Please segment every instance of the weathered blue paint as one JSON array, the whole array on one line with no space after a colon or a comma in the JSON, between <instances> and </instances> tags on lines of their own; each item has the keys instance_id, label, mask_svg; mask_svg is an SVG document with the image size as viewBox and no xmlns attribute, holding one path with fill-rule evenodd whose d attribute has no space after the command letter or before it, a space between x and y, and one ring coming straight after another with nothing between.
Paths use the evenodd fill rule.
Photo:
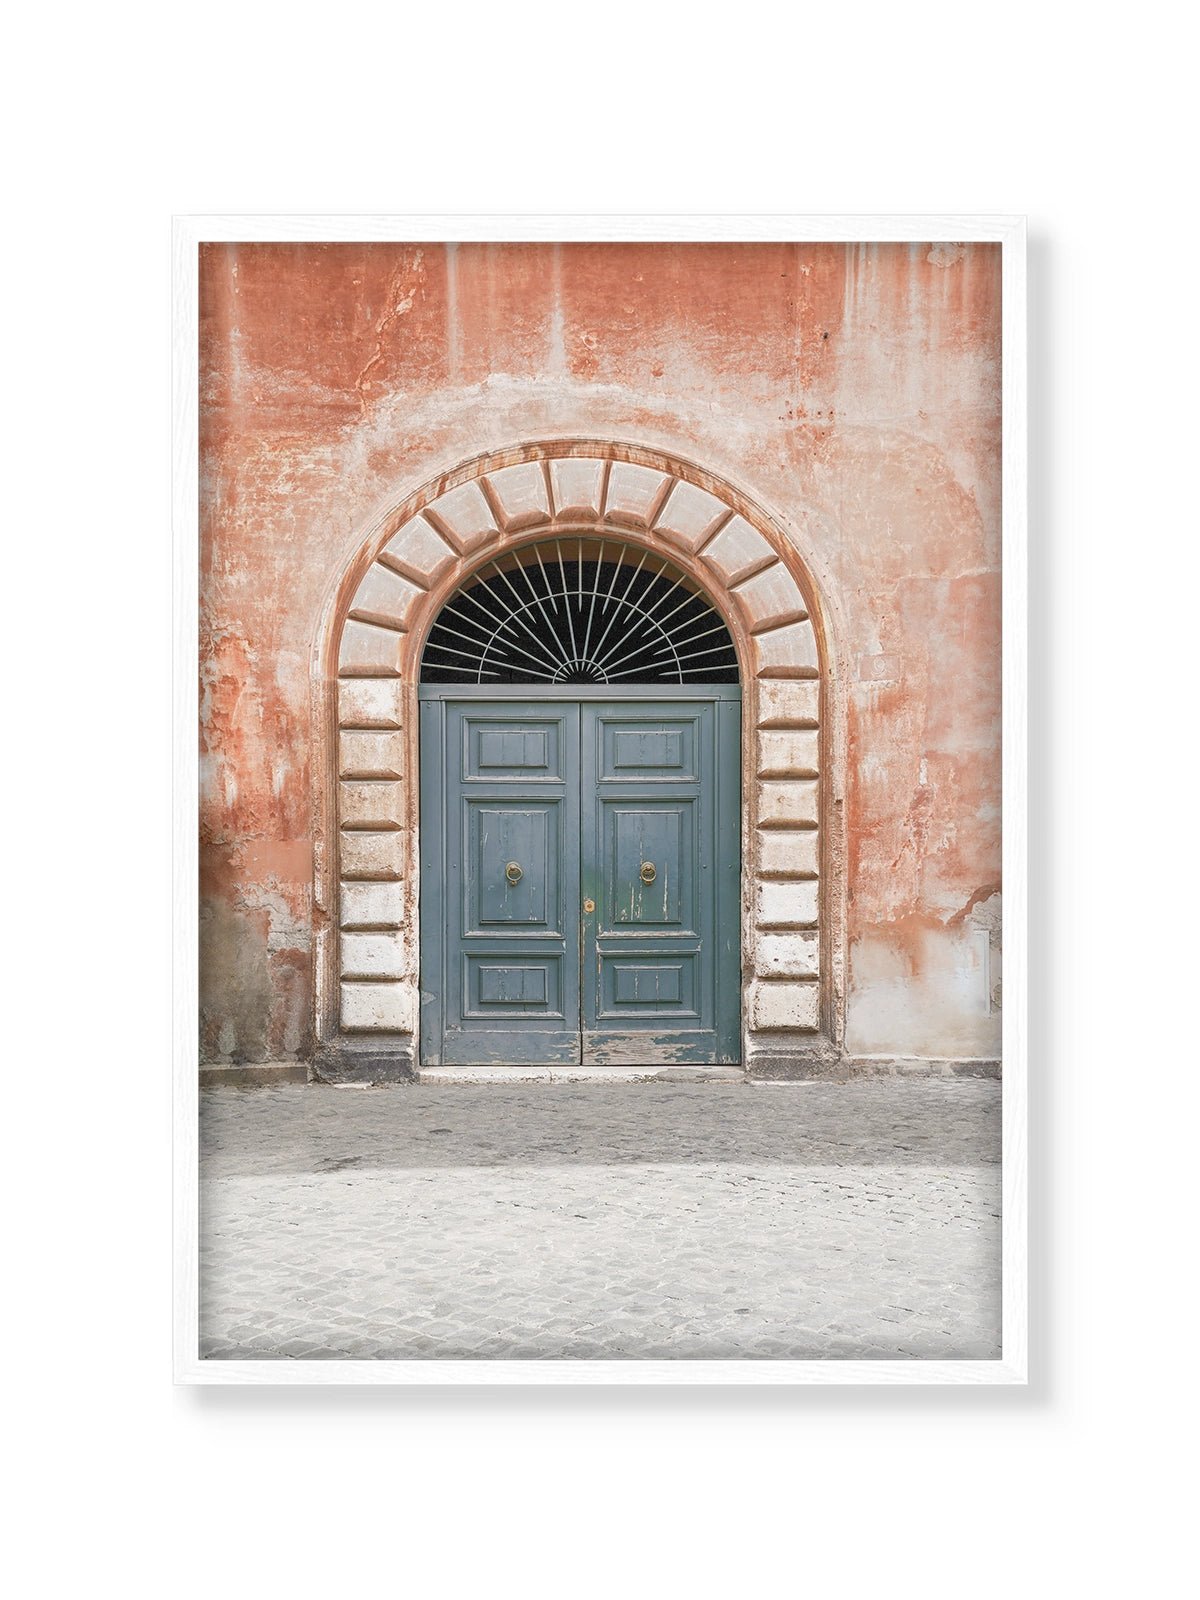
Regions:
<instances>
[{"instance_id":1,"label":"weathered blue paint","mask_svg":"<svg viewBox=\"0 0 1200 1600\"><path fill-rule=\"evenodd\" d=\"M496 688L421 687L422 830L422 1061L427 1064L713 1063L739 1059L740 698L736 687L670 688L656 685L651 698L645 689L567 686L522 701Z\"/></svg>"}]
</instances>

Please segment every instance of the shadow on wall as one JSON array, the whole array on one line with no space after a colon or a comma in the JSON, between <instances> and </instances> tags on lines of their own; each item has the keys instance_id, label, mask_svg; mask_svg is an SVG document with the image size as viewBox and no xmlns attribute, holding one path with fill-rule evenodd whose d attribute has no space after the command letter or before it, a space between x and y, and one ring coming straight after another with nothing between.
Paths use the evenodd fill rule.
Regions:
<instances>
[{"instance_id":1,"label":"shadow on wall","mask_svg":"<svg viewBox=\"0 0 1200 1600\"><path fill-rule=\"evenodd\" d=\"M306 950L289 946L277 947L271 938L270 913L265 909L241 909L207 897L201 904L199 920L200 1010L200 1056L202 1062L259 1062L298 1059L309 1053L311 1040L309 1020L310 958Z\"/></svg>"}]
</instances>

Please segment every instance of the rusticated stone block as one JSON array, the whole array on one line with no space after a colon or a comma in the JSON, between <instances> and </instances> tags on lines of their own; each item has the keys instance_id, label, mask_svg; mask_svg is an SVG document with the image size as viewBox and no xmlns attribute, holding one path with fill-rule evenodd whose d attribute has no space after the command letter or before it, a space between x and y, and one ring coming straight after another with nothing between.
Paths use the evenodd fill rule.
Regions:
<instances>
[{"instance_id":1,"label":"rusticated stone block","mask_svg":"<svg viewBox=\"0 0 1200 1600\"><path fill-rule=\"evenodd\" d=\"M426 515L447 537L450 543L462 554L469 554L483 544L495 538L499 532L490 507L477 481L470 480L444 494L426 510Z\"/></svg>"},{"instance_id":2,"label":"rusticated stone block","mask_svg":"<svg viewBox=\"0 0 1200 1600\"><path fill-rule=\"evenodd\" d=\"M668 480L665 474L658 470L624 462L614 462L610 473L605 512L613 521L634 527L648 526Z\"/></svg>"},{"instance_id":3,"label":"rusticated stone block","mask_svg":"<svg viewBox=\"0 0 1200 1600\"><path fill-rule=\"evenodd\" d=\"M339 764L341 776L345 778L375 779L384 778L399 779L403 774L403 736L400 732L344 731L339 736Z\"/></svg>"},{"instance_id":4,"label":"rusticated stone block","mask_svg":"<svg viewBox=\"0 0 1200 1600\"><path fill-rule=\"evenodd\" d=\"M760 783L758 791L759 803L758 823L762 827L811 824L815 826L818 820L819 786L816 780L788 780L771 780Z\"/></svg>"},{"instance_id":5,"label":"rusticated stone block","mask_svg":"<svg viewBox=\"0 0 1200 1600\"><path fill-rule=\"evenodd\" d=\"M755 637L754 644L757 659L756 674L761 678L795 679L816 677L818 670L817 644L810 621L803 621Z\"/></svg>"},{"instance_id":6,"label":"rusticated stone block","mask_svg":"<svg viewBox=\"0 0 1200 1600\"><path fill-rule=\"evenodd\" d=\"M707 492L687 482L677 481L656 524L656 531L665 538L692 553L706 541L715 525L729 514L729 509L723 502Z\"/></svg>"},{"instance_id":7,"label":"rusticated stone block","mask_svg":"<svg viewBox=\"0 0 1200 1600\"><path fill-rule=\"evenodd\" d=\"M739 585L732 593L751 631L755 633L807 618L807 606L800 589L784 565L779 561Z\"/></svg>"},{"instance_id":8,"label":"rusticated stone block","mask_svg":"<svg viewBox=\"0 0 1200 1600\"><path fill-rule=\"evenodd\" d=\"M348 1032L365 1031L410 1032L416 1019L412 985L388 982L364 983L344 982L341 986L341 1025Z\"/></svg>"},{"instance_id":9,"label":"rusticated stone block","mask_svg":"<svg viewBox=\"0 0 1200 1600\"><path fill-rule=\"evenodd\" d=\"M403 629L411 606L422 592L415 584L376 561L368 570L355 593L350 609L350 614L355 620Z\"/></svg>"},{"instance_id":10,"label":"rusticated stone block","mask_svg":"<svg viewBox=\"0 0 1200 1600\"><path fill-rule=\"evenodd\" d=\"M604 477L606 464L603 460L580 458L563 458L550 461L550 472L556 517L561 520L574 516L589 520L598 519L601 514Z\"/></svg>"},{"instance_id":11,"label":"rusticated stone block","mask_svg":"<svg viewBox=\"0 0 1200 1600\"><path fill-rule=\"evenodd\" d=\"M352 979L400 979L404 974L405 947L399 936L393 932L343 932L340 939L342 977Z\"/></svg>"},{"instance_id":12,"label":"rusticated stone block","mask_svg":"<svg viewBox=\"0 0 1200 1600\"><path fill-rule=\"evenodd\" d=\"M404 901L403 886L398 882L378 881L347 881L342 883L340 897L340 926L344 929L371 929L400 927L403 921Z\"/></svg>"},{"instance_id":13,"label":"rusticated stone block","mask_svg":"<svg viewBox=\"0 0 1200 1600\"><path fill-rule=\"evenodd\" d=\"M435 581L457 560L457 553L443 536L422 516L418 515L404 524L383 549L380 558L403 574L426 586Z\"/></svg>"},{"instance_id":14,"label":"rusticated stone block","mask_svg":"<svg viewBox=\"0 0 1200 1600\"><path fill-rule=\"evenodd\" d=\"M756 945L754 963L756 975L760 978L807 978L817 976L819 971L819 933L814 930L760 934Z\"/></svg>"},{"instance_id":15,"label":"rusticated stone block","mask_svg":"<svg viewBox=\"0 0 1200 1600\"><path fill-rule=\"evenodd\" d=\"M816 926L819 916L819 886L816 879L792 881L761 881L757 887L756 922L760 928L799 928Z\"/></svg>"},{"instance_id":16,"label":"rusticated stone block","mask_svg":"<svg viewBox=\"0 0 1200 1600\"><path fill-rule=\"evenodd\" d=\"M765 730L758 734L757 770L760 778L774 778L778 777L799 778L815 777L818 772L818 733L814 730L794 729Z\"/></svg>"},{"instance_id":17,"label":"rusticated stone block","mask_svg":"<svg viewBox=\"0 0 1200 1600\"><path fill-rule=\"evenodd\" d=\"M395 678L375 680L363 678L342 680L338 685L338 717L341 728L364 728L397 729L402 728L402 684Z\"/></svg>"},{"instance_id":18,"label":"rusticated stone block","mask_svg":"<svg viewBox=\"0 0 1200 1600\"><path fill-rule=\"evenodd\" d=\"M366 623L350 620L344 625L339 655L339 675L371 677L397 677L401 674L405 635Z\"/></svg>"},{"instance_id":19,"label":"rusticated stone block","mask_svg":"<svg viewBox=\"0 0 1200 1600\"><path fill-rule=\"evenodd\" d=\"M704 548L701 559L713 568L726 585L732 586L777 560L776 553L764 537L740 516L735 515L723 526L709 545Z\"/></svg>"},{"instance_id":20,"label":"rusticated stone block","mask_svg":"<svg viewBox=\"0 0 1200 1600\"><path fill-rule=\"evenodd\" d=\"M752 1028L767 1031L813 1031L819 1026L820 1014L819 986L814 982L783 982L767 983L759 982L752 985L750 997L750 1018Z\"/></svg>"},{"instance_id":21,"label":"rusticated stone block","mask_svg":"<svg viewBox=\"0 0 1200 1600\"><path fill-rule=\"evenodd\" d=\"M340 835L338 848L339 858L339 874L344 879L400 879L404 870L403 834L395 829L380 832L360 831L347 831Z\"/></svg>"},{"instance_id":22,"label":"rusticated stone block","mask_svg":"<svg viewBox=\"0 0 1200 1600\"><path fill-rule=\"evenodd\" d=\"M377 781L341 781L338 786L338 820L343 829L379 829L397 828L401 825L403 810L403 786L400 782Z\"/></svg>"},{"instance_id":23,"label":"rusticated stone block","mask_svg":"<svg viewBox=\"0 0 1200 1600\"><path fill-rule=\"evenodd\" d=\"M764 830L757 835L759 873L764 876L815 877L819 874L819 832L815 829L797 830L771 829Z\"/></svg>"},{"instance_id":24,"label":"rusticated stone block","mask_svg":"<svg viewBox=\"0 0 1200 1600\"><path fill-rule=\"evenodd\" d=\"M506 531L518 531L550 521L550 508L544 472L540 463L532 462L511 466L488 475L487 483L491 498L498 509Z\"/></svg>"},{"instance_id":25,"label":"rusticated stone block","mask_svg":"<svg viewBox=\"0 0 1200 1600\"><path fill-rule=\"evenodd\" d=\"M811 679L763 679L758 686L757 722L760 727L783 727L816 726L819 718L820 686L818 681Z\"/></svg>"}]
</instances>

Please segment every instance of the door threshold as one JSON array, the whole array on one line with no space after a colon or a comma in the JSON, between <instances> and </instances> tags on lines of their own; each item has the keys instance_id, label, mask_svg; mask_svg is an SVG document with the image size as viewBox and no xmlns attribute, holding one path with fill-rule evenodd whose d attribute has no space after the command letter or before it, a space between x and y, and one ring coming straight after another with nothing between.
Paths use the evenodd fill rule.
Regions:
<instances>
[{"instance_id":1,"label":"door threshold","mask_svg":"<svg viewBox=\"0 0 1200 1600\"><path fill-rule=\"evenodd\" d=\"M464 1084L487 1083L586 1083L609 1084L650 1083L741 1083L747 1081L743 1067L728 1065L632 1065L624 1066L575 1064L547 1066L488 1065L484 1066L441 1065L421 1067L416 1074L418 1083Z\"/></svg>"}]
</instances>

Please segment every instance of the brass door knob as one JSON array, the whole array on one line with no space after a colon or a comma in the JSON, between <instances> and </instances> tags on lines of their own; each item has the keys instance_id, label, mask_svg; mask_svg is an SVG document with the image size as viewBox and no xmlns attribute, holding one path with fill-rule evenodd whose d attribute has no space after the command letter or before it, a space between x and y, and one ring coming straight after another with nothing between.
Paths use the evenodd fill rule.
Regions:
<instances>
[{"instance_id":1,"label":"brass door knob","mask_svg":"<svg viewBox=\"0 0 1200 1600\"><path fill-rule=\"evenodd\" d=\"M505 875L507 882L511 885L515 885L520 881L523 876L523 870L519 863L514 861L509 861L505 867Z\"/></svg>"},{"instance_id":2,"label":"brass door knob","mask_svg":"<svg viewBox=\"0 0 1200 1600\"><path fill-rule=\"evenodd\" d=\"M583 910L585 914L592 914L595 910L595 903L591 898L583 900Z\"/></svg>"},{"instance_id":3,"label":"brass door knob","mask_svg":"<svg viewBox=\"0 0 1200 1600\"><path fill-rule=\"evenodd\" d=\"M640 872L641 881L646 884L650 884L654 882L656 878L656 869L653 863L648 862L641 865Z\"/></svg>"}]
</instances>

